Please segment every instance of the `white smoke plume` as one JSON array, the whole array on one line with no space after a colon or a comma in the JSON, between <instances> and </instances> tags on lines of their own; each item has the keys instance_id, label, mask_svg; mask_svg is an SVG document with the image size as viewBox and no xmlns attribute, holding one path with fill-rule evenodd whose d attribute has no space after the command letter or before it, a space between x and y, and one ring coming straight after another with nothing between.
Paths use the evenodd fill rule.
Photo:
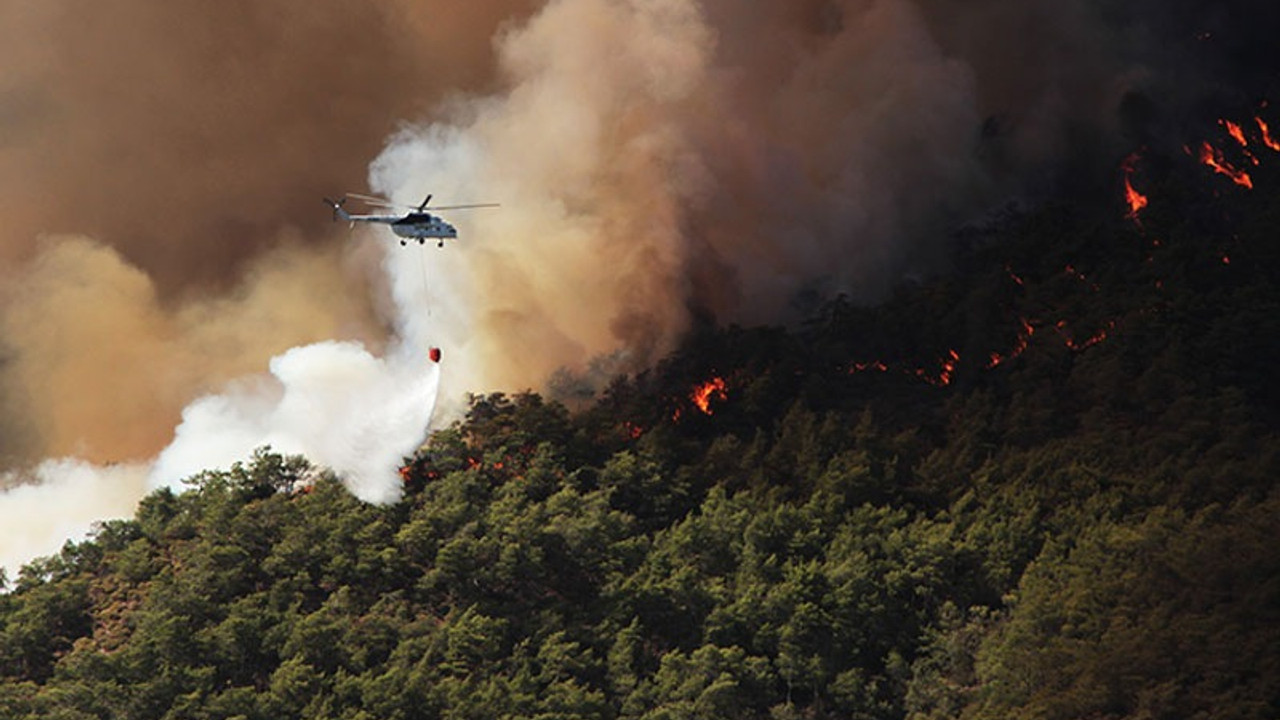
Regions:
<instances>
[{"instance_id":1,"label":"white smoke plume","mask_svg":"<svg viewBox=\"0 0 1280 720\"><path fill-rule=\"evenodd\" d=\"M359 344L327 342L292 349L270 361L271 377L239 380L224 392L199 399L186 407L172 443L161 452L151 472L151 485L169 485L207 469L227 467L248 457L257 448L267 444L277 452L305 455L310 461L337 471L357 497L372 502L390 502L399 498L397 467L421 442L433 409L438 371L420 352L414 356L400 352L384 358L375 357Z\"/></svg>"},{"instance_id":2,"label":"white smoke plume","mask_svg":"<svg viewBox=\"0 0 1280 720\"><path fill-rule=\"evenodd\" d=\"M28 473L7 473L0 477L0 487L13 486L0 491L0 565L12 579L20 566L36 557L55 554L67 539L82 537L94 522L110 518L130 516L146 489L147 467L139 464L97 466L78 461L65 459L45 461Z\"/></svg>"}]
</instances>

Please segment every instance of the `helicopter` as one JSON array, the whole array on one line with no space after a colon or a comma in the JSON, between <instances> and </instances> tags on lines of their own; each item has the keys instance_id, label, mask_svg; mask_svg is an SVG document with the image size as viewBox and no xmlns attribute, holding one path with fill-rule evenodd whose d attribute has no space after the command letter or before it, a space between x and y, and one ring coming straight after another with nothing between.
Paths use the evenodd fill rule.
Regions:
<instances>
[{"instance_id":1,"label":"helicopter","mask_svg":"<svg viewBox=\"0 0 1280 720\"><path fill-rule=\"evenodd\" d=\"M323 198L324 202L332 208L334 220L342 219L352 223L359 222L376 223L389 225L394 234L401 238L400 245L406 245L409 240L416 240L423 245L428 238L437 240L438 247L443 247L446 239L457 239L457 231L455 227L441 218L426 211L433 195L428 194L422 203L416 206L395 204L383 198L355 193L349 193L339 200ZM395 215L351 214L343 208L347 201L353 198L374 207L406 209L407 213ZM431 210L450 210L497 207L497 203L479 203L472 204L432 207Z\"/></svg>"}]
</instances>

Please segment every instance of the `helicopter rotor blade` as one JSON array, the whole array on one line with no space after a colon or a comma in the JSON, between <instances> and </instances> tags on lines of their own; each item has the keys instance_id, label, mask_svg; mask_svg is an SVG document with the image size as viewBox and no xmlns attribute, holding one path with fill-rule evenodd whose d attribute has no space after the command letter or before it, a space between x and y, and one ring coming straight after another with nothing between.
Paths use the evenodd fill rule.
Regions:
<instances>
[{"instance_id":1,"label":"helicopter rotor blade","mask_svg":"<svg viewBox=\"0 0 1280 720\"><path fill-rule=\"evenodd\" d=\"M348 192L345 196L364 201L381 202L386 203L390 202L388 199L381 197L357 193Z\"/></svg>"},{"instance_id":2,"label":"helicopter rotor blade","mask_svg":"<svg viewBox=\"0 0 1280 720\"><path fill-rule=\"evenodd\" d=\"M346 197L355 199L371 206L407 210L419 212L447 210L499 207L499 203L481 203L434 206L428 205L433 195L428 195L422 204L418 206L393 202L385 198L357 193L347 193Z\"/></svg>"},{"instance_id":3,"label":"helicopter rotor blade","mask_svg":"<svg viewBox=\"0 0 1280 720\"><path fill-rule=\"evenodd\" d=\"M384 198L356 193L347 193L346 196L360 201L367 205L379 207L406 209L413 209L413 206L402 204L392 202Z\"/></svg>"},{"instance_id":4,"label":"helicopter rotor blade","mask_svg":"<svg viewBox=\"0 0 1280 720\"><path fill-rule=\"evenodd\" d=\"M443 206L435 206L426 209L437 211L442 210L455 210L464 209L485 208L500 207L500 204L496 203L476 203L472 204L467 204Z\"/></svg>"}]
</instances>

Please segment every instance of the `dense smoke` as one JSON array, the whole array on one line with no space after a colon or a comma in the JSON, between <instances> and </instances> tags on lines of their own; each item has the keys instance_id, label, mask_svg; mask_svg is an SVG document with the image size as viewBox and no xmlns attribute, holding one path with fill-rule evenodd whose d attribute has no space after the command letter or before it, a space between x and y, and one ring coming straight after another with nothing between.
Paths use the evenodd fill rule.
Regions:
<instances>
[{"instance_id":1,"label":"dense smoke","mask_svg":"<svg viewBox=\"0 0 1280 720\"><path fill-rule=\"evenodd\" d=\"M425 305L436 308L430 332L468 355L467 379L454 389L539 387L553 371L633 370L669 350L695 312L734 322L786 322L812 309L812 299L844 294L872 301L907 276L929 274L945 267L950 232L1003 203L1028 201L1073 182L1073 191L1112 195L1117 159L1165 125L1186 121L1188 108L1214 93L1211 53L1216 40L1195 31L1198 18L1220 14L1189 3L1138 16L1113 4L989 1L963 4L906 0L781 2L563 0L548 3L525 25L502 36L497 48L502 87L495 93L454 100L437 120L398 132L371 167L370 186L406 203L445 187L450 201L499 200L504 208L457 217L471 243L433 262Z\"/></svg>"},{"instance_id":2,"label":"dense smoke","mask_svg":"<svg viewBox=\"0 0 1280 720\"><path fill-rule=\"evenodd\" d=\"M363 498L387 499L396 489L352 457L376 457L380 467L421 434L438 380L421 356L429 344L446 350L439 381L450 402L469 392L544 387L552 373L603 374L640 368L673 347L695 312L733 322L786 322L835 292L871 301L904 277L944 268L950 230L1011 198L1028 198L1071 177L1113 190L1086 171L1192 115L1183 111L1215 93L1215 80L1254 57L1261 24L1236 4L899 0L532 0L482 3L390 2L356 8L344 2L117 2L0 0L0 255L6 266L0 312L0 455L11 470L0 483L36 482L49 500L85 487L94 463L122 463L94 480L136 500L139 472L160 485L268 441L346 471ZM356 233L331 225L317 198L357 187L361 180L401 202L501 202L502 208L449 214L463 239L444 250L398 247L384 227ZM17 492L0 496L0 521L19 511ZM0 563L19 554L7 528L0 535Z\"/></svg>"},{"instance_id":3,"label":"dense smoke","mask_svg":"<svg viewBox=\"0 0 1280 720\"><path fill-rule=\"evenodd\" d=\"M308 249L286 244L258 257L240 284L221 296L164 304L151 278L108 247L81 237L47 237L40 253L7 288L9 300L3 318L4 337L16 351L7 364L5 377L10 387L26 394L25 421L40 440L42 453L51 456L74 455L96 463L144 459L168 442L183 406L197 393L208 391L233 378L262 371L266 359L296 345L337 337L359 336L372 323L368 310L349 286L360 278L344 271L339 245Z\"/></svg>"}]
</instances>

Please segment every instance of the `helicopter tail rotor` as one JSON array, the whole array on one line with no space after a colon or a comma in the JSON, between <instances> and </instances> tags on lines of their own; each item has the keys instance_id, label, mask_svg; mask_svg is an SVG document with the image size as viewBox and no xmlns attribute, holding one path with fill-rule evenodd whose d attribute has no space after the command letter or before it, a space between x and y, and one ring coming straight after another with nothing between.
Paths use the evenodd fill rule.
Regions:
<instances>
[{"instance_id":1,"label":"helicopter tail rotor","mask_svg":"<svg viewBox=\"0 0 1280 720\"><path fill-rule=\"evenodd\" d=\"M333 211L333 220L335 221L339 219L349 219L350 217L343 207L347 199L346 197L339 200L333 200L327 197L323 199L326 204L332 207Z\"/></svg>"}]
</instances>

